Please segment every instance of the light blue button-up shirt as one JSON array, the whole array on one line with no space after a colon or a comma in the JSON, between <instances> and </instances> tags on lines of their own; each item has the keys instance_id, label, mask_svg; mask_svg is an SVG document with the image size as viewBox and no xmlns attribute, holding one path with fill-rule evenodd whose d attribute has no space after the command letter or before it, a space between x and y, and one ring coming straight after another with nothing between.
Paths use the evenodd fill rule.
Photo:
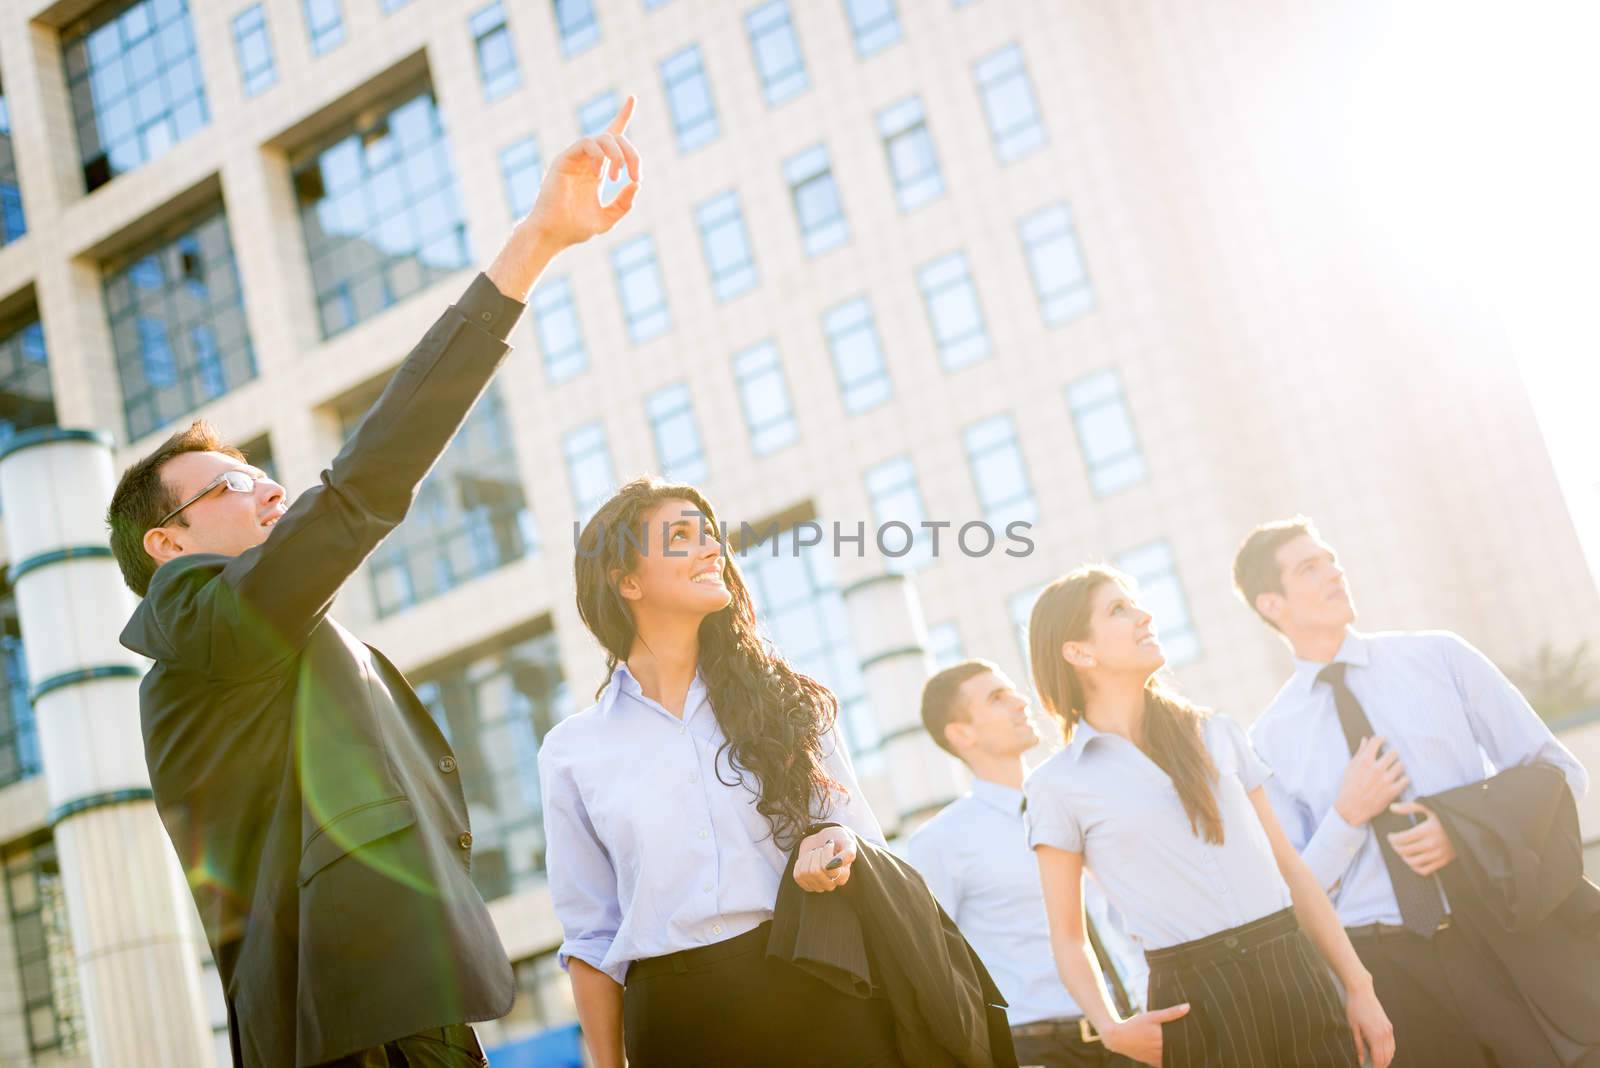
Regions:
<instances>
[{"instance_id":1,"label":"light blue button-up shirt","mask_svg":"<svg viewBox=\"0 0 1600 1068\"><path fill-rule=\"evenodd\" d=\"M738 786L726 752L717 758L725 740L698 672L688 692L681 720L644 694L625 665L619 665L597 704L557 724L545 738L538 758L546 833L546 866L554 908L565 937L558 953L563 967L575 956L623 983L629 962L723 941L748 931L770 918L788 857L772 840L767 820L756 808L759 788L750 775ZM823 739L824 769L850 793L823 816L882 846L883 831L863 797L846 751L835 730Z\"/></svg>"},{"instance_id":2,"label":"light blue button-up shirt","mask_svg":"<svg viewBox=\"0 0 1600 1068\"><path fill-rule=\"evenodd\" d=\"M1344 680L1366 713L1374 731L1398 752L1412 783L1403 796L1409 800L1478 782L1508 767L1543 761L1561 769L1577 799L1587 792L1588 774L1498 669L1470 644L1448 631L1362 635L1351 630L1334 659L1347 665ZM1403 922L1375 833L1370 826L1352 827L1333 808L1350 755L1330 686L1316 681L1325 664L1296 659L1294 673L1250 731L1257 752L1276 772L1266 788L1287 834L1330 895L1345 926Z\"/></svg>"},{"instance_id":3,"label":"light blue button-up shirt","mask_svg":"<svg viewBox=\"0 0 1600 1068\"><path fill-rule=\"evenodd\" d=\"M1171 778L1132 742L1079 722L1069 745L1046 761L1026 780L1028 842L1078 853L1124 921L1126 932L1146 951L1210 936L1290 907L1291 898L1248 792L1261 785L1271 774L1254 753L1241 725L1225 715L1213 715L1204 722L1203 739L1220 774L1215 789L1224 832L1223 844L1210 844L1193 831Z\"/></svg>"},{"instance_id":4,"label":"light blue button-up shirt","mask_svg":"<svg viewBox=\"0 0 1600 1068\"><path fill-rule=\"evenodd\" d=\"M1037 863L1027 842L1022 809L1023 791L975 778L970 793L947 806L909 837L905 853L986 966L1008 1004L1007 1015L1011 1026L1083 1014L1063 985L1054 963ZM1142 1001L1143 961L1118 952L1122 938L1099 896L1091 890L1085 904L1134 1001Z\"/></svg>"}]
</instances>

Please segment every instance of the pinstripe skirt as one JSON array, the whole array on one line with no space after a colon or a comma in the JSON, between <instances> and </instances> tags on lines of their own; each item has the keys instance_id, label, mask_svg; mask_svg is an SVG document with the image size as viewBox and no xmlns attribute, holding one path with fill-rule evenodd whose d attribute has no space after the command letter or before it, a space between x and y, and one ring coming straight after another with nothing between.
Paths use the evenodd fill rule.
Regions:
<instances>
[{"instance_id":1,"label":"pinstripe skirt","mask_svg":"<svg viewBox=\"0 0 1600 1068\"><path fill-rule=\"evenodd\" d=\"M1146 953L1150 969L1147 1006L1153 1010L1187 1002L1191 1006L1189 1014L1163 1026L1163 1068L1356 1068L1355 1046L1332 975L1300 929L1291 908L1260 919L1202 939Z\"/></svg>"}]
</instances>

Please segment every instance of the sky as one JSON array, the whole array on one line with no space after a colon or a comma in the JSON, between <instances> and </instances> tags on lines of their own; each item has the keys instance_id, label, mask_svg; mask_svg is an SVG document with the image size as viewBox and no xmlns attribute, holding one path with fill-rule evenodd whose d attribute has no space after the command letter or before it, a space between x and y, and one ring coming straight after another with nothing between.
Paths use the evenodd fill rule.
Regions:
<instances>
[{"instance_id":1,"label":"sky","mask_svg":"<svg viewBox=\"0 0 1600 1068\"><path fill-rule=\"evenodd\" d=\"M1392 0L1383 41L1365 66L1351 101L1345 149L1368 202L1400 236L1468 268L1474 290L1498 312L1526 383L1595 575L1600 575L1600 120L1600 69L1592 47L1600 37L1600 3L1526 0L1513 4L1460 0Z\"/></svg>"}]
</instances>

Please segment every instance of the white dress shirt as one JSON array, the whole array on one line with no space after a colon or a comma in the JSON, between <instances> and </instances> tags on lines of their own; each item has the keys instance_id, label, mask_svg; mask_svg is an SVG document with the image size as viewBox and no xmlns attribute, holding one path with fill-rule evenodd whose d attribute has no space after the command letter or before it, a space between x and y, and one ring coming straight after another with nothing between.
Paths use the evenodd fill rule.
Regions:
<instances>
[{"instance_id":1,"label":"white dress shirt","mask_svg":"<svg viewBox=\"0 0 1600 1068\"><path fill-rule=\"evenodd\" d=\"M1561 769L1577 799L1587 792L1588 775L1501 672L1471 645L1448 631L1362 635L1350 630L1333 661L1348 665L1343 678L1379 737L1398 752L1411 782L1402 799L1411 800L1478 782L1508 767L1543 761ZM1275 770L1267 790L1287 834L1331 897L1345 926L1403 922L1375 833L1370 826L1353 827L1333 809L1351 753L1338 717L1331 686L1316 681L1325 664L1295 658L1295 671L1250 732L1258 753Z\"/></svg>"},{"instance_id":2,"label":"white dress shirt","mask_svg":"<svg viewBox=\"0 0 1600 1068\"><path fill-rule=\"evenodd\" d=\"M619 665L597 704L557 724L546 737L538 757L547 844L546 864L553 905L565 936L558 955L563 968L575 956L623 983L629 962L727 940L770 920L788 855L773 842L768 821L756 808L760 788L750 775L738 786L726 752L717 758L725 740L698 672L688 692L681 720L644 694L625 665ZM823 739L825 769L850 795L816 816L837 822L878 845L884 845L883 831L864 799L845 748L835 730Z\"/></svg>"},{"instance_id":3,"label":"white dress shirt","mask_svg":"<svg viewBox=\"0 0 1600 1068\"><path fill-rule=\"evenodd\" d=\"M1083 1014L1061 983L1054 963L1037 865L1026 841L1022 809L1023 791L975 778L969 794L951 803L909 837L905 853L983 962L1008 1003L1007 1017L1013 1026L1044 1020L1077 1017Z\"/></svg>"},{"instance_id":4,"label":"white dress shirt","mask_svg":"<svg viewBox=\"0 0 1600 1068\"><path fill-rule=\"evenodd\" d=\"M1291 906L1291 898L1249 794L1272 774L1255 755L1241 725L1226 715L1212 715L1203 723L1203 740L1220 774L1214 788L1225 835L1221 845L1208 843L1192 829L1172 779L1132 742L1118 735L1101 733L1084 721L1076 725L1071 743L1035 770L1026 783L1028 842L1083 854L1085 864L1123 918L1128 935L1145 950L1165 948L1243 925Z\"/></svg>"}]
</instances>

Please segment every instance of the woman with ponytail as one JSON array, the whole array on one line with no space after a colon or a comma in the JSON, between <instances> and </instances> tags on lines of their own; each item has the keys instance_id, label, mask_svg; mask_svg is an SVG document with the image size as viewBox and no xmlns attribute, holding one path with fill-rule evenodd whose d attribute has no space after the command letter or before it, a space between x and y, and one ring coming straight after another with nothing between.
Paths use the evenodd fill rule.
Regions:
<instances>
[{"instance_id":1,"label":"woman with ponytail","mask_svg":"<svg viewBox=\"0 0 1600 1068\"><path fill-rule=\"evenodd\" d=\"M1145 1064L1205 1068L1352 1068L1369 1055L1375 1068L1388 1066L1394 1051L1392 1028L1328 898L1280 829L1261 785L1268 775L1238 723L1196 708L1156 678L1165 661L1150 615L1138 606L1129 582L1113 569L1089 566L1073 571L1047 586L1033 607L1028 640L1034 683L1042 704L1062 722L1068 745L1038 768L1025 784L1027 833L1040 868L1053 950L1061 978L1109 1049ZM1085 935L1081 878L1090 869L1150 961L1148 1011L1123 1020L1114 1013ZM1345 991L1344 1009L1328 971L1330 967Z\"/></svg>"},{"instance_id":2,"label":"woman with ponytail","mask_svg":"<svg viewBox=\"0 0 1600 1068\"><path fill-rule=\"evenodd\" d=\"M863 798L836 728L838 701L823 685L796 671L763 642L740 569L725 553L710 504L692 487L638 478L600 507L579 536L575 568L578 614L605 651L608 674L594 706L560 723L546 737L539 756L550 891L565 936L558 956L569 972L582 1028L596 1068L642 1068L661 1065L896 1066L893 1021L885 999L847 996L792 965L766 955L767 933L790 852L798 845L794 881L807 892L830 893L848 882L858 835L882 846L882 830Z\"/></svg>"}]
</instances>

